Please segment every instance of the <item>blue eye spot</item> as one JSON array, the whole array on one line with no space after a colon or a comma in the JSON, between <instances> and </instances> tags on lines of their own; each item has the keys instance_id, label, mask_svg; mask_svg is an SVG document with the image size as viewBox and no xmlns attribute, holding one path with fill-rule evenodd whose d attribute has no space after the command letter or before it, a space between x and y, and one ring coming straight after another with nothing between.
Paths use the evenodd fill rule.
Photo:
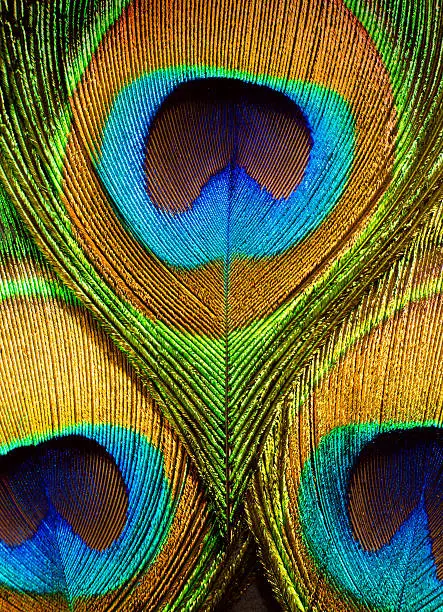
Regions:
<instances>
[{"instance_id":1,"label":"blue eye spot","mask_svg":"<svg viewBox=\"0 0 443 612\"><path fill-rule=\"evenodd\" d=\"M190 269L215 261L229 261L233 258L262 258L277 255L299 243L321 224L337 203L348 179L354 155L354 122L349 105L343 97L328 89L312 83L275 81L270 88L264 77L234 78L227 73L203 68L163 70L140 77L117 94L103 130L100 155L95 161L98 174L112 201L116 211L128 229L145 247L170 265ZM153 127L172 98L181 96L184 111L189 113L175 125L187 126L174 140L174 126L163 132L163 140L153 147ZM202 103L205 79L208 84L208 93ZM173 143L182 143L180 150ZM162 145L167 148L159 154Z\"/></svg>"},{"instance_id":2,"label":"blue eye spot","mask_svg":"<svg viewBox=\"0 0 443 612\"><path fill-rule=\"evenodd\" d=\"M162 453L143 437L123 428L104 425L100 426L80 426L67 429L35 446L17 449L5 449L4 458L9 465L15 464L8 473L9 482L16 486L24 510L29 500L33 511L25 522L27 529L19 522L13 524L14 529L0 530L0 582L8 588L39 594L63 593L69 601L79 597L102 595L115 589L153 562L167 536L173 515L170 487L165 477ZM95 472L92 463L97 457L106 462L106 470L101 470L112 490L103 490L98 497L100 464ZM28 495L24 494L23 477L27 483ZM4 506L5 497L2 489L0 503ZM113 527L114 519L119 529ZM6 479L3 469L2 482ZM111 533L104 533L108 527Z\"/></svg>"}]
</instances>

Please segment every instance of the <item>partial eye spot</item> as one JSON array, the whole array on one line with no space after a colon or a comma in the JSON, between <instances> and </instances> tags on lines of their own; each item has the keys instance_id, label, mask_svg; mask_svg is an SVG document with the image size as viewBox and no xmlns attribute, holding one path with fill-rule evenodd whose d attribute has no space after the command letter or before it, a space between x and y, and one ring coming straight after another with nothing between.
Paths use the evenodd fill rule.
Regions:
<instances>
[{"instance_id":1,"label":"partial eye spot","mask_svg":"<svg viewBox=\"0 0 443 612\"><path fill-rule=\"evenodd\" d=\"M437 428L430 427L405 430L397 430L381 434L365 446L360 453L354 465L349 483L348 492L349 515L354 536L366 550L375 552L390 542L393 537L417 507L423 504L427 515L433 555L437 570L437 578L443 580L443 432Z\"/></svg>"},{"instance_id":2,"label":"partial eye spot","mask_svg":"<svg viewBox=\"0 0 443 612\"><path fill-rule=\"evenodd\" d=\"M82 436L74 435L51 440L35 446L16 448L0 458L0 539L10 547L19 546L34 536L51 507L62 517L90 548L102 551L109 547L121 534L126 522L128 505L128 495L122 475L112 456L99 444Z\"/></svg>"}]
</instances>

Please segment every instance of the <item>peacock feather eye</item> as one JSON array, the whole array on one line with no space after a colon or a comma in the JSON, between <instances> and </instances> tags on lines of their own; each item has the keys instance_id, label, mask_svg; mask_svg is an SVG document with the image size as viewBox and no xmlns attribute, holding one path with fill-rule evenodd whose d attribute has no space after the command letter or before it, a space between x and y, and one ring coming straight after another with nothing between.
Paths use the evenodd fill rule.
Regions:
<instances>
[{"instance_id":1,"label":"peacock feather eye","mask_svg":"<svg viewBox=\"0 0 443 612\"><path fill-rule=\"evenodd\" d=\"M241 170L255 182L259 188L264 189L275 199L288 198L300 183L305 172L312 146L312 140L307 122L298 106L285 96L274 92L271 88L254 84L245 83L238 79L204 78L186 82L176 87L160 106L148 131L145 166L146 176L146 188L151 201L161 209L178 213L191 207L211 178L224 171L231 171L230 183L237 183ZM200 161L201 167L196 166L196 160ZM292 138L285 138L288 131Z\"/></svg>"},{"instance_id":2,"label":"peacock feather eye","mask_svg":"<svg viewBox=\"0 0 443 612\"><path fill-rule=\"evenodd\" d=\"M287 609L338 610L385 610L432 611L440 609L443 599L441 560L441 508L442 438L441 403L443 391L440 366L442 355L440 331L443 316L441 230L442 208L440 204L400 260L372 286L302 372L285 399L281 418L276 422L268 440L247 501L247 511L255 534L264 552L265 561L278 585L279 598Z\"/></svg>"},{"instance_id":3,"label":"peacock feather eye","mask_svg":"<svg viewBox=\"0 0 443 612\"><path fill-rule=\"evenodd\" d=\"M412 0L52 0L46 2L5 0L0 10L0 182L0 583L0 601L21 610L215 609L228 587L239 588L251 554L251 531L278 601L289 610L432 610L440 606L440 448L442 281L442 177L443 14L439 2Z\"/></svg>"},{"instance_id":4,"label":"peacock feather eye","mask_svg":"<svg viewBox=\"0 0 443 612\"><path fill-rule=\"evenodd\" d=\"M441 447L442 441L442 432L437 427L418 427L405 430L396 430L380 434L362 448L353 466L348 486L348 510L354 536L365 550L377 552L391 542L396 534L408 520L419 522L417 515L421 513L421 520L427 528L426 541L431 544L437 579L442 581L443 573L441 553L442 548L441 511L442 495L441 486L441 473L443 462Z\"/></svg>"},{"instance_id":5,"label":"peacock feather eye","mask_svg":"<svg viewBox=\"0 0 443 612\"><path fill-rule=\"evenodd\" d=\"M244 527L237 530L230 546L226 546L209 506L201 482L183 446L126 359L93 318L47 266L1 190L1 217L3 233L0 273L0 608L7 610L95 610L124 609L129 600L146 609L192 609L221 598L230 575L247 555L249 539ZM219 580L216 596L212 592Z\"/></svg>"},{"instance_id":6,"label":"peacock feather eye","mask_svg":"<svg viewBox=\"0 0 443 612\"><path fill-rule=\"evenodd\" d=\"M133 289L135 301L144 289L152 286L149 315L202 334L223 334L224 309L228 309L229 328L233 330L272 313L321 264L317 256L306 254L320 247L325 257L376 205L380 194L389 184L395 152L396 113L390 77L372 40L347 8L334 2L311 7L319 22L312 30L322 33L340 57L346 57L345 76L327 65L327 56L320 50L318 64L310 75L307 63L312 43L296 21L296 15L277 1L270 7L283 21L275 20L276 42L260 56L258 47L247 51L266 31L268 20L257 20L257 33L245 28L245 52L234 41L237 34L234 22L219 32L220 44L195 50L201 18L179 2L161 18L167 20L160 32L154 25L162 4L132 2L101 40L70 99L73 115L64 168L66 208L87 252L114 252L114 257L103 259L100 272L113 282L117 279ZM178 282L190 288L198 303L181 292L181 313L171 322L168 295L162 294L154 273L157 258L167 266L170 291ZM111 250L108 232L89 227L93 209L100 212L104 227L115 227ZM224 13L209 5L202 18L221 22ZM135 31L141 42L132 56L127 31ZM367 104L361 101L356 79L365 79ZM182 40L180 15L187 15L187 36ZM243 7L245 22L253 18L253 4ZM237 46L236 53L222 54L225 46ZM266 53L274 59L278 48L283 61L271 62ZM373 137L370 147L365 147L370 125ZM341 22L343 35L334 30L333 22ZM152 300L153 291L160 291L158 304ZM107 87L103 86L103 73L107 70ZM149 186L155 176L155 192ZM198 328L193 322L198 312ZM77 195L81 184L81 203Z\"/></svg>"},{"instance_id":7,"label":"peacock feather eye","mask_svg":"<svg viewBox=\"0 0 443 612\"><path fill-rule=\"evenodd\" d=\"M1 487L1 510L0 541L12 549L23 547L28 540L33 540L50 511L51 506L89 548L103 551L111 546L121 535L127 521L128 495L124 477L113 457L101 444L92 439L74 434L51 439L36 446L17 447L0 457ZM25 576L24 584L29 584L29 576ZM115 512L108 511L115 503ZM82 508L86 514L80 514Z\"/></svg>"},{"instance_id":8,"label":"peacock feather eye","mask_svg":"<svg viewBox=\"0 0 443 612\"><path fill-rule=\"evenodd\" d=\"M441 581L440 507L441 503L440 478L442 464L439 449L441 430L438 426L408 424L407 430L400 425L382 428L375 426L347 427L343 431L335 430L319 445L314 467L309 461L302 476L300 495L300 520L304 530L305 543L316 563L342 593L376 610L386 609L435 610L442 606L443 596ZM321 512L317 489L312 475L323 484L324 492ZM319 511L328 518L327 527L312 519L314 514L320 518Z\"/></svg>"},{"instance_id":9,"label":"peacock feather eye","mask_svg":"<svg viewBox=\"0 0 443 612\"><path fill-rule=\"evenodd\" d=\"M98 175L111 197L115 209L131 231L147 249L172 266L189 270L219 261L223 267L224 282L229 284L231 261L268 258L284 252L300 242L321 224L338 200L350 171L354 152L354 122L348 102L332 92L330 97L335 98L330 114L322 111L323 90L303 83L285 83L285 92L262 84L263 80L247 74L244 79L208 77L214 71L194 69L192 79L175 87L177 80L185 78L181 70L162 71L136 81L117 95L103 130L101 150L97 163Z\"/></svg>"},{"instance_id":10,"label":"peacock feather eye","mask_svg":"<svg viewBox=\"0 0 443 612\"><path fill-rule=\"evenodd\" d=\"M143 567L147 568L153 563L168 533L175 511L170 484L165 477L164 458L159 450L139 436L127 430L104 425L98 426L90 425L88 435L82 435L88 425L83 424L64 431L47 433L39 444L15 446L2 456L1 504L3 524L0 536L1 578L3 585L18 591L30 591L37 594L63 594L70 603L81 597L107 594L128 582Z\"/></svg>"}]
</instances>

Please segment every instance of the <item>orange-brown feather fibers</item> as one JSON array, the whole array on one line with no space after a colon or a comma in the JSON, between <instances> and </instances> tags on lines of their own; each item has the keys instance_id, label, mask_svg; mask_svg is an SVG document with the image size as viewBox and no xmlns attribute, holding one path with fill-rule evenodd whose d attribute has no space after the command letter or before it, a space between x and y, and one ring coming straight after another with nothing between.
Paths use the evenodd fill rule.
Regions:
<instances>
[{"instance_id":1,"label":"orange-brown feather fibers","mask_svg":"<svg viewBox=\"0 0 443 612\"><path fill-rule=\"evenodd\" d=\"M150 254L122 227L94 174L91 162L100 152L102 130L116 94L136 78L151 71L181 65L217 66L233 71L268 75L270 84L274 78L300 80L324 86L343 96L349 102L355 121L355 155L350 175L340 201L319 228L303 242L276 256L259 260L235 259L231 262L228 304L230 329L243 326L272 312L308 280L319 274L332 258L349 246L370 215L390 179L393 160L396 116L389 77L371 39L350 11L340 1L300 3L288 11L283 1L243 3L233 0L222 9L219 2L186 3L137 0L129 6L104 36L71 100L73 123L66 151L64 199L72 221L73 230L90 259L111 286L150 318L204 334L219 335L224 328L224 296L223 265L217 261L195 270L177 270L163 264Z\"/></svg>"}]
</instances>

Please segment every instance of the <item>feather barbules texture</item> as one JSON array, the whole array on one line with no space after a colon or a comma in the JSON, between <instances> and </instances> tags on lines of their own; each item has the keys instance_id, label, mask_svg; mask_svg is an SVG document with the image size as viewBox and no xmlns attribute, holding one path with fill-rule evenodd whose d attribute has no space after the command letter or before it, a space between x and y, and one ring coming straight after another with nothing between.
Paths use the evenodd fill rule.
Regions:
<instances>
[{"instance_id":1,"label":"feather barbules texture","mask_svg":"<svg viewBox=\"0 0 443 612\"><path fill-rule=\"evenodd\" d=\"M442 404L441 342L443 271L442 248L442 205L433 210L427 225L422 228L404 255L373 286L304 369L283 402L281 415L268 439L251 490L247 496L247 513L278 596L285 608L293 610L439 610L443 594L439 575L439 485L431 470L441 470L438 452Z\"/></svg>"},{"instance_id":2,"label":"feather barbules texture","mask_svg":"<svg viewBox=\"0 0 443 612\"><path fill-rule=\"evenodd\" d=\"M239 527L227 548L207 503L202 484L183 446L125 357L89 313L46 265L3 193L1 203L3 242L0 272L0 417L0 608L28 610L96 610L123 609L176 610L200 608L217 603L248 551L248 533Z\"/></svg>"},{"instance_id":3,"label":"feather barbules texture","mask_svg":"<svg viewBox=\"0 0 443 612\"><path fill-rule=\"evenodd\" d=\"M251 551L244 509L280 603L290 609L418 609L420 592L429 611L439 602L439 503L431 504L429 490L439 495L439 481L428 457L440 453L438 405L441 262L443 14L440 2L392 0L49 0L45 3L7 0L1 6L0 209L0 302L4 310L5 432L0 488L16 492L18 508L30 521L15 518L10 496L3 501L5 521L0 527L6 545L35 552L33 540L48 522L77 539L68 565L87 551L91 560L116 546L115 567L108 575L72 571L72 580L54 572L57 589L24 572L8 576L22 594L39 593L44 603L63 591L68 606L213 608ZM102 518L114 487L117 510L101 534L74 509L83 489L91 491L88 508ZM402 569L401 547L418 558L414 581L380 579L395 560ZM381 502L384 488L411 481L410 490ZM425 478L408 481L407 471L419 455ZM380 516L369 527L360 510L364 504ZM33 495L27 493L27 474L38 474ZM396 503L403 503L403 514L384 520ZM72 496L59 493L65 481L72 481ZM129 478L142 501L134 507ZM170 579L160 582L160 559ZM428 547L414 548L414 532ZM63 364L75 363L78 379ZM401 450L389 455L389 440ZM384 475L375 486L377 465Z\"/></svg>"}]
</instances>

